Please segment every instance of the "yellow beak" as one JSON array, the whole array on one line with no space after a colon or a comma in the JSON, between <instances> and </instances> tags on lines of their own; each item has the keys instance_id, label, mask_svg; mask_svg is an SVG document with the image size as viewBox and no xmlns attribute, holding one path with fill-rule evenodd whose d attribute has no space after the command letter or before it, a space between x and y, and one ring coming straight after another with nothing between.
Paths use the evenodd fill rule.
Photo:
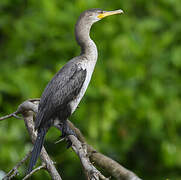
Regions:
<instances>
[{"instance_id":1,"label":"yellow beak","mask_svg":"<svg viewBox=\"0 0 181 180\"><path fill-rule=\"evenodd\" d=\"M100 20L101 19L103 18L111 15L124 13L123 10L119 9L120 10L109 11L105 11L97 16Z\"/></svg>"}]
</instances>

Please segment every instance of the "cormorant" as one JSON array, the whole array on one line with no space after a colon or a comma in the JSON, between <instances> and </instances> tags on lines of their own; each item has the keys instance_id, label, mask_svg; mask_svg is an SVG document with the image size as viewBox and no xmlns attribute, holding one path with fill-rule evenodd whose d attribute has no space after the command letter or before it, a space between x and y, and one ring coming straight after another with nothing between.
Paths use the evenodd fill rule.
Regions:
<instances>
[{"instance_id":1,"label":"cormorant","mask_svg":"<svg viewBox=\"0 0 181 180\"><path fill-rule=\"evenodd\" d=\"M107 16L123 13L123 10L108 11L104 11L100 9L91 9L83 12L80 16L75 26L75 36L77 42L81 48L81 54L78 56L73 58L60 69L46 87L41 97L35 121L35 130L38 130L37 136L32 153L27 173L31 172L34 166L41 151L46 133L50 127L56 124L60 124L62 128L62 137L73 133L68 126L67 120L71 114L75 111L87 88L91 78L97 59L98 54L96 45L90 37L89 34L92 25L96 22Z\"/></svg>"}]
</instances>

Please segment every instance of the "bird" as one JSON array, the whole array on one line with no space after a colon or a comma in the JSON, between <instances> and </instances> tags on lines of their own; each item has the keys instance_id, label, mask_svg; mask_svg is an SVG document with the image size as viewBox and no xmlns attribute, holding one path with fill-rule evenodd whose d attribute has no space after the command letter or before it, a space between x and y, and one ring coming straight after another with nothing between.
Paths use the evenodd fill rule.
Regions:
<instances>
[{"instance_id":1,"label":"bird","mask_svg":"<svg viewBox=\"0 0 181 180\"><path fill-rule=\"evenodd\" d=\"M73 58L64 65L55 75L49 83L48 83L41 96L35 120L35 129L37 132L37 137L35 141L31 156L27 173L28 174L30 173L35 165L42 148L45 138L45 136L48 131L50 127L57 125L61 126L62 136L63 138L70 134L75 135L73 131L69 127L67 122L69 117L71 116L78 106L82 98L83 97L91 79L92 74L94 70L98 56L98 53L96 45L90 37L90 31L92 26L95 22L99 21L104 18L111 15L124 13L123 10L103 11L102 9L94 8L85 11L81 13L75 26L75 37L78 44L81 50L80 55Z\"/></svg>"}]
</instances>

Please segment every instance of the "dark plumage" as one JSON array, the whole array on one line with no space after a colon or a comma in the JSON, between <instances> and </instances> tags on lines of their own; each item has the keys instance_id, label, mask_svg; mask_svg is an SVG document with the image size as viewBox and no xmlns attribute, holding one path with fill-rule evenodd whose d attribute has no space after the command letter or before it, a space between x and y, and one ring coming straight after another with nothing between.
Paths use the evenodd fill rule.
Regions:
<instances>
[{"instance_id":1,"label":"dark plumage","mask_svg":"<svg viewBox=\"0 0 181 180\"><path fill-rule=\"evenodd\" d=\"M62 127L62 132L63 136L73 133L67 126L66 122L70 115L74 112L83 96L87 88L91 78L97 59L97 49L95 43L91 39L89 35L90 29L93 23L97 22L104 17L114 14L122 13L122 10L112 11L103 11L99 9L92 9L86 11L81 14L76 24L75 29L75 34L77 42L81 48L81 55L74 58L69 61L53 78L48 84L45 89L41 97L35 122L35 128L38 132L37 138L35 142L28 170L28 174L30 172L35 164L40 153L42 148L45 136L48 130L51 126L58 125Z\"/></svg>"},{"instance_id":2,"label":"dark plumage","mask_svg":"<svg viewBox=\"0 0 181 180\"><path fill-rule=\"evenodd\" d=\"M76 97L80 91L86 76L86 69L84 70L80 68L74 63L73 62L71 63L67 63L53 78L48 84L43 93L39 104L39 107L35 123L35 129L37 129L40 127L44 127L48 128L52 125L51 118L53 118L53 119L57 117L62 120L66 120L71 114L71 110L69 104L70 101L76 98Z\"/></svg>"},{"instance_id":3,"label":"dark plumage","mask_svg":"<svg viewBox=\"0 0 181 180\"><path fill-rule=\"evenodd\" d=\"M48 130L54 123L54 119L57 118L62 122L67 120L71 113L70 101L71 101L76 98L85 80L86 74L86 69L84 70L80 68L74 63L73 62L71 63L67 63L53 78L48 84L45 89L41 97L38 109L38 112L36 116L35 127L35 129L38 129L38 133L37 137L32 154L28 170L28 174L31 171L33 167L36 163L39 153L40 154L43 144L45 135Z\"/></svg>"}]
</instances>

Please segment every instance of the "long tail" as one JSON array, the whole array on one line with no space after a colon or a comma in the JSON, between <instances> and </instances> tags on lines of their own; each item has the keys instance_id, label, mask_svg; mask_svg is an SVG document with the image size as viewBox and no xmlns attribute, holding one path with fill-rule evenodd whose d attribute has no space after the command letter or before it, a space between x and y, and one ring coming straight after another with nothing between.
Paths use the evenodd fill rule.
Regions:
<instances>
[{"instance_id":1,"label":"long tail","mask_svg":"<svg viewBox=\"0 0 181 180\"><path fill-rule=\"evenodd\" d=\"M37 160L42 148L45 136L47 131L45 129L41 128L38 132L38 134L36 140L34 144L33 150L32 152L30 161L29 166L27 172L28 175L32 170L34 166L35 165Z\"/></svg>"}]
</instances>

